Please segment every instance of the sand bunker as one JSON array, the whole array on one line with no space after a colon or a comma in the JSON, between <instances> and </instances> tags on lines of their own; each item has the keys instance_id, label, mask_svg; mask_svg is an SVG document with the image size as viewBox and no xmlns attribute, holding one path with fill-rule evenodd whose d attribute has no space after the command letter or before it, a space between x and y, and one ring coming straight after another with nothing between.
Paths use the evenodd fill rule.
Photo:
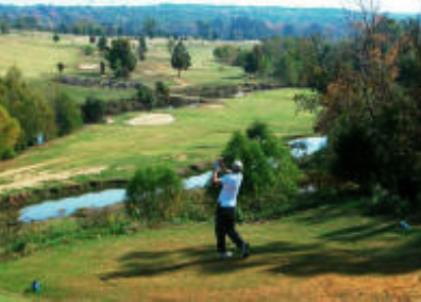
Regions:
<instances>
[{"instance_id":1,"label":"sand bunker","mask_svg":"<svg viewBox=\"0 0 421 302\"><path fill-rule=\"evenodd\" d=\"M226 107L222 104L212 103L214 104L205 104L201 106L202 108L215 109L222 109Z\"/></svg>"},{"instance_id":2,"label":"sand bunker","mask_svg":"<svg viewBox=\"0 0 421 302\"><path fill-rule=\"evenodd\" d=\"M172 115L168 114L142 114L137 117L127 121L127 124L131 126L148 126L163 125L170 124L174 122L175 122L175 118Z\"/></svg>"},{"instance_id":3,"label":"sand bunker","mask_svg":"<svg viewBox=\"0 0 421 302\"><path fill-rule=\"evenodd\" d=\"M88 71L97 70L99 69L99 65L97 64L80 64L79 66L78 64L78 69L82 71Z\"/></svg>"}]
</instances>

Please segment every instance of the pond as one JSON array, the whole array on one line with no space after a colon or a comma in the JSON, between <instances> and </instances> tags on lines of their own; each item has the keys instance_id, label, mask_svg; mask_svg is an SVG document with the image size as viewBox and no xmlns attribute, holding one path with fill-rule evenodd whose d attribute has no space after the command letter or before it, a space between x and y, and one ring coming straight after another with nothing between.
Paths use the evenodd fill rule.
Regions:
<instances>
[{"instance_id":1,"label":"pond","mask_svg":"<svg viewBox=\"0 0 421 302\"><path fill-rule=\"evenodd\" d=\"M50 200L21 209L19 220L25 223L44 221L50 219L70 216L80 209L93 208L93 209L102 208L122 203L125 199L126 195L125 189L110 189L99 192L89 193L74 197L63 198L56 200ZM293 140L288 143L291 148L291 153L293 157L298 158L312 154L324 148L327 144L327 137L309 137L300 139ZM200 175L191 177L184 180L184 189L189 190L203 188L207 186L211 180L212 172L207 172Z\"/></svg>"},{"instance_id":2,"label":"pond","mask_svg":"<svg viewBox=\"0 0 421 302\"><path fill-rule=\"evenodd\" d=\"M294 158L301 158L305 156L311 155L321 150L327 146L327 137L308 137L306 138L302 138L289 141L288 143L291 148L291 153Z\"/></svg>"},{"instance_id":3,"label":"pond","mask_svg":"<svg viewBox=\"0 0 421 302\"><path fill-rule=\"evenodd\" d=\"M67 217L82 209L97 209L116 205L124 202L126 195L126 189L110 189L99 192L91 193L87 193L79 196L64 198L56 200L50 200L34 205L23 208L20 213L19 221L26 223L41 221L43 221L54 218ZM206 172L206 173L196 176L188 178L184 180L184 188L187 190L191 190L205 187L210 182L212 174L211 172Z\"/></svg>"}]
</instances>

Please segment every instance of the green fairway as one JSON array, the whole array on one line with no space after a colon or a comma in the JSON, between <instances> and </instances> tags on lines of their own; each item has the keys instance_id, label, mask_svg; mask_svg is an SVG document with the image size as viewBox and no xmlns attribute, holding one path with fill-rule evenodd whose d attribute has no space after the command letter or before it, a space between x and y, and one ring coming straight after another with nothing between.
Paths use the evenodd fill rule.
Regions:
<instances>
[{"instance_id":1,"label":"green fairway","mask_svg":"<svg viewBox=\"0 0 421 302\"><path fill-rule=\"evenodd\" d=\"M0 75L4 75L11 66L18 66L26 78L37 82L50 81L57 73L57 63L62 62L66 67L64 71L64 75L76 75L94 77L100 77L99 68L89 69L82 69L84 65L96 65L105 60L97 50L92 56L85 56L82 48L90 44L87 36L61 35L61 40L57 43L52 42L52 33L26 32L16 32L9 35L0 35ZM177 78L177 72L170 67L170 55L167 49L167 39L156 39L147 41L149 50L145 61L139 61L136 69L131 76L131 80L137 80L152 86L158 81L163 81L173 86L183 87L192 85L215 84L232 84L242 82L244 78L244 74L241 68L223 65L216 62L213 57L213 49L223 42L207 42L191 40L185 42L192 58L192 66L187 72L183 72L181 79ZM105 98L109 92L104 89L94 88L91 93ZM77 98L85 88L67 87L66 90L70 93L73 88ZM242 47L248 47L249 42L241 42ZM132 39L132 43L135 48L137 41ZM117 90L111 94L122 93Z\"/></svg>"},{"instance_id":2,"label":"green fairway","mask_svg":"<svg viewBox=\"0 0 421 302\"><path fill-rule=\"evenodd\" d=\"M60 245L21 259L0 263L0 288L18 294L24 292L34 278L41 280L44 288L42 295L44 301L256 301L417 301L421 296L421 277L419 251L420 238L418 227L409 235L402 234L396 223L361 216L354 203L348 203L341 205L326 205L299 213L281 220L257 224L247 224L239 226L239 230L252 246L252 255L249 259L218 261L214 251L213 225L209 223L172 226L154 230L142 230L137 234L120 237L109 237Z\"/></svg>"},{"instance_id":3,"label":"green fairway","mask_svg":"<svg viewBox=\"0 0 421 302\"><path fill-rule=\"evenodd\" d=\"M280 138L312 134L313 115L307 114L296 114L296 107L292 97L300 90L292 89L284 89L275 91L254 93L242 98L225 101L218 106L212 106L159 111L173 116L175 120L173 124L152 126L131 126L125 123L140 113L131 113L116 117L112 124L88 126L73 134L53 141L44 146L31 149L13 160L0 163L0 190L2 185L15 184L15 189L33 185L33 179L39 185L44 176L44 182L65 179L82 174L96 174L91 177L116 178L129 178L137 167L159 163L167 163L175 167L185 167L189 164L213 160L219 154L234 131L244 129L257 119L268 123ZM59 177L68 173L70 177ZM87 180L85 175L82 180Z\"/></svg>"}]
</instances>

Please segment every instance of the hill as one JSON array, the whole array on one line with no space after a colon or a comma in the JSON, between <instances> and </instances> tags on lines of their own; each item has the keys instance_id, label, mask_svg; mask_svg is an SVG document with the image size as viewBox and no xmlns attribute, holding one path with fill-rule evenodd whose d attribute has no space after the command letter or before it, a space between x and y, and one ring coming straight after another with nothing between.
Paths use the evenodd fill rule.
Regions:
<instances>
[{"instance_id":1,"label":"hill","mask_svg":"<svg viewBox=\"0 0 421 302\"><path fill-rule=\"evenodd\" d=\"M0 12L3 22L8 22L13 28L24 29L55 30L66 33L85 34L100 34L105 33L109 35L121 34L128 35L138 35L144 33L156 35L178 35L197 36L210 39L227 39L231 40L258 39L280 34L286 36L301 36L321 33L332 38L340 37L348 33L347 25L351 13L340 9L312 9L273 7L229 6L197 5L177 5L164 4L160 5L131 7L119 6L115 7L81 6L47 6L43 5L31 6L0 5ZM390 17L401 19L407 16L395 14Z\"/></svg>"}]
</instances>

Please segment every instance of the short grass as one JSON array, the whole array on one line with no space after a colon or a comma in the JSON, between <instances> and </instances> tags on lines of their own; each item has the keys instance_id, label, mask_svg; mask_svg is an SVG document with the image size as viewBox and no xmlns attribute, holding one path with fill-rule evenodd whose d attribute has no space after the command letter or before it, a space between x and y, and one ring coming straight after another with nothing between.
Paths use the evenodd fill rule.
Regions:
<instances>
[{"instance_id":1,"label":"short grass","mask_svg":"<svg viewBox=\"0 0 421 302\"><path fill-rule=\"evenodd\" d=\"M281 89L281 90L253 93L243 98L228 100L222 103L224 107L220 108L206 107L186 107L180 109L157 111L173 115L177 121L173 124L156 126L128 126L125 122L141 113L131 113L115 117L115 124L109 124L88 126L66 137L55 140L41 147L31 149L13 160L0 163L0 171L42 164L37 172L61 172L71 169L104 166L107 170L100 176L106 178L126 178L131 176L134 170L138 167L160 163L165 163L177 168L187 166L193 163L208 161L215 159L222 150L234 131L243 130L253 122L259 120L268 123L279 137L286 137L306 135L311 134L314 117L310 114L302 113L296 115L296 107L292 97L300 90L292 89ZM10 175L6 175L1 181L11 181Z\"/></svg>"},{"instance_id":2,"label":"short grass","mask_svg":"<svg viewBox=\"0 0 421 302\"><path fill-rule=\"evenodd\" d=\"M354 202L341 204L325 205L297 213L282 219L265 223L240 225L239 230L252 246L252 256L245 260L219 261L215 255L214 246L213 227L211 223L181 225L149 230L145 229L135 234L121 237L105 237L87 241L72 242L47 249L21 259L0 263L0 288L12 293L21 294L26 290L33 279L41 280L43 287L42 301L418 301L421 297L421 267L419 248L421 241L420 228L416 227L412 233L404 234L399 230L396 222L364 217Z\"/></svg>"}]
</instances>

